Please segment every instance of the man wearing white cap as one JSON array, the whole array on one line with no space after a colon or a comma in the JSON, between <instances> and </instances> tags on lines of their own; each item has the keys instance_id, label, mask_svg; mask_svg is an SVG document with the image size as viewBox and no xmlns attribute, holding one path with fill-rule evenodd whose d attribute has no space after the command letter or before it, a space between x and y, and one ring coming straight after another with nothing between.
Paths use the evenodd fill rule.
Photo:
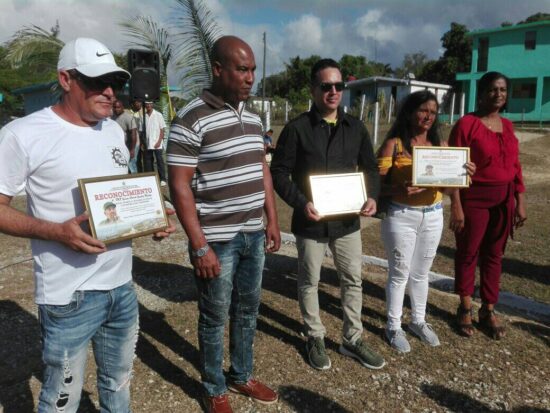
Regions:
<instances>
[{"instance_id":1,"label":"man wearing white cap","mask_svg":"<svg viewBox=\"0 0 550 413\"><path fill-rule=\"evenodd\" d=\"M116 65L112 54L104 45L92 39L79 38L66 44L61 51L58 63L58 80L63 95L59 103L7 124L0 132L0 231L10 235L31 238L36 286L35 291L43 342L44 379L37 412L77 412L84 378L88 343L92 342L98 369L97 380L101 412L129 412L129 385L138 330L138 306L131 280L132 258L131 241L124 241L107 247L82 228L88 219L78 192L77 179L122 174L126 172L129 155L121 128L110 118L116 91L122 88L130 77L129 73ZM24 189L27 193L28 213L10 207L11 198ZM163 238L174 230L170 227L156 235Z\"/></svg>"}]
</instances>

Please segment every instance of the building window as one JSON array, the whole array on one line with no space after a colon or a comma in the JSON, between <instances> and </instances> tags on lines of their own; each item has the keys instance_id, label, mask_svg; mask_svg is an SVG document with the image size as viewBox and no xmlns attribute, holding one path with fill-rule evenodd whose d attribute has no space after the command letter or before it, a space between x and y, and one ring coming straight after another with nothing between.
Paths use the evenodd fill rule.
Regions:
<instances>
[{"instance_id":1,"label":"building window","mask_svg":"<svg viewBox=\"0 0 550 413\"><path fill-rule=\"evenodd\" d=\"M482 72L487 71L488 63L489 38L485 37L486 38L479 38L478 48L478 52L477 71Z\"/></svg>"},{"instance_id":2,"label":"building window","mask_svg":"<svg viewBox=\"0 0 550 413\"><path fill-rule=\"evenodd\" d=\"M536 31L528 31L526 32L525 33L525 40L524 44L525 46L525 50L535 50L536 48Z\"/></svg>"},{"instance_id":3,"label":"building window","mask_svg":"<svg viewBox=\"0 0 550 413\"><path fill-rule=\"evenodd\" d=\"M536 95L536 86L537 86L535 82L527 82L523 83L514 83L512 89L512 97L515 99L535 99Z\"/></svg>"}]
</instances>

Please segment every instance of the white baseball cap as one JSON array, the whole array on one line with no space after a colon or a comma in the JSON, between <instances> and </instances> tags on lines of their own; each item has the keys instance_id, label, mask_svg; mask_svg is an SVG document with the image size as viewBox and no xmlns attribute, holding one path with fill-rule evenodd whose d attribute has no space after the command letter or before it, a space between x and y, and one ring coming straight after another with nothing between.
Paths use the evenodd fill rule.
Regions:
<instances>
[{"instance_id":1,"label":"white baseball cap","mask_svg":"<svg viewBox=\"0 0 550 413\"><path fill-rule=\"evenodd\" d=\"M57 71L74 69L88 77L98 77L110 73L117 73L122 74L130 78L130 73L116 65L113 55L105 45L94 39L88 38L78 38L65 44L60 53L57 67Z\"/></svg>"}]
</instances>

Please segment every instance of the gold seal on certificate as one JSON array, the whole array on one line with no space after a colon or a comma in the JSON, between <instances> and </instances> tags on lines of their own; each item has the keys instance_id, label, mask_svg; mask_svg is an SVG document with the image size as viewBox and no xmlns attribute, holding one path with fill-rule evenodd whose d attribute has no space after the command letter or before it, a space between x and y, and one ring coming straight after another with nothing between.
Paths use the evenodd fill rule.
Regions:
<instances>
[{"instance_id":1,"label":"gold seal on certificate","mask_svg":"<svg viewBox=\"0 0 550 413\"><path fill-rule=\"evenodd\" d=\"M109 244L153 233L168 227L168 221L160 188L158 176L154 172L137 174L110 176L97 178L79 179L78 182L82 198L89 216L90 229L93 237Z\"/></svg>"},{"instance_id":2,"label":"gold seal on certificate","mask_svg":"<svg viewBox=\"0 0 550 413\"><path fill-rule=\"evenodd\" d=\"M413 146L413 178L412 185L419 187L468 187L470 182L465 165L469 160L469 147L445 147L423 146Z\"/></svg>"},{"instance_id":3,"label":"gold seal on certificate","mask_svg":"<svg viewBox=\"0 0 550 413\"><path fill-rule=\"evenodd\" d=\"M346 174L312 175L310 179L311 190L313 203L319 214L323 216L340 214L359 213L367 199L363 173L348 173Z\"/></svg>"}]
</instances>

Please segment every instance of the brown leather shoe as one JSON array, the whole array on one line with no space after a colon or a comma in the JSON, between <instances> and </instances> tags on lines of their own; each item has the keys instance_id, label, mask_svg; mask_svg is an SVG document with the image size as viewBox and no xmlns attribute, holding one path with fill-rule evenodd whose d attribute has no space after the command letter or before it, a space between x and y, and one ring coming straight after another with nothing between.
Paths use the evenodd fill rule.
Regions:
<instances>
[{"instance_id":1,"label":"brown leather shoe","mask_svg":"<svg viewBox=\"0 0 550 413\"><path fill-rule=\"evenodd\" d=\"M247 383L243 384L231 383L228 386L229 390L247 396L260 403L265 404L272 404L278 401L278 394L273 390L256 380L251 379Z\"/></svg>"},{"instance_id":2,"label":"brown leather shoe","mask_svg":"<svg viewBox=\"0 0 550 413\"><path fill-rule=\"evenodd\" d=\"M216 396L203 395L202 401L207 413L234 413L229 403L229 398L227 393Z\"/></svg>"}]
</instances>

